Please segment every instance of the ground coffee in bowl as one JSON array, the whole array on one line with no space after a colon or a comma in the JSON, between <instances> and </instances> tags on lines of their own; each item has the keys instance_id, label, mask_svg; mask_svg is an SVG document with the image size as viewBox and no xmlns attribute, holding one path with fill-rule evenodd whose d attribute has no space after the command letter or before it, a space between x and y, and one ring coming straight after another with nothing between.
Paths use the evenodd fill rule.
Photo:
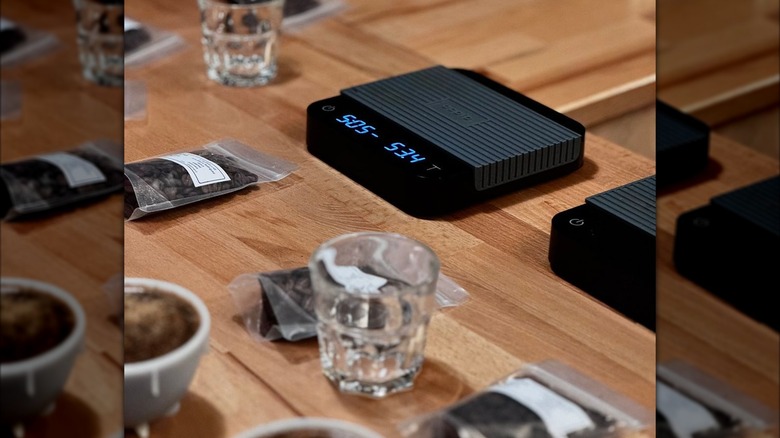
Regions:
<instances>
[{"instance_id":1,"label":"ground coffee in bowl","mask_svg":"<svg viewBox=\"0 0 780 438\"><path fill-rule=\"evenodd\" d=\"M57 346L67 338L75 326L75 320L74 315L67 305L57 297L31 289L20 289L11 293L4 293L0 295L0 363L14 362L30 358L46 352Z\"/></svg>"},{"instance_id":2,"label":"ground coffee in bowl","mask_svg":"<svg viewBox=\"0 0 780 438\"><path fill-rule=\"evenodd\" d=\"M199 324L199 316L192 304L174 294L152 289L134 293L126 293L124 300L124 363L132 363L148 360L168 353L178 348L188 341L197 331Z\"/></svg>"}]
</instances>

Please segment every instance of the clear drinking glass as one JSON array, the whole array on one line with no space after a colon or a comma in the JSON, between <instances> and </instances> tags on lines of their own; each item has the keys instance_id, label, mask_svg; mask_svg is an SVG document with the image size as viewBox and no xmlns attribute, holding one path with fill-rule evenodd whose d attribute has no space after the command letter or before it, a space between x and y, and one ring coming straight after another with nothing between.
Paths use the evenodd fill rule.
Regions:
<instances>
[{"instance_id":1,"label":"clear drinking glass","mask_svg":"<svg viewBox=\"0 0 780 438\"><path fill-rule=\"evenodd\" d=\"M309 264L318 320L318 336L323 373L343 392L379 397L410 388L423 363L427 328L435 306L435 290L440 267L439 259L429 247L417 241L398 234L373 232L360 232L337 237L322 244L311 256Z\"/></svg>"},{"instance_id":2,"label":"clear drinking glass","mask_svg":"<svg viewBox=\"0 0 780 438\"><path fill-rule=\"evenodd\" d=\"M101 85L116 86L122 86L124 78L124 7L123 0L74 0L77 23L77 40L83 76L88 80Z\"/></svg>"},{"instance_id":3,"label":"clear drinking glass","mask_svg":"<svg viewBox=\"0 0 780 438\"><path fill-rule=\"evenodd\" d=\"M280 30L283 17L284 0L198 0L201 13L202 42L208 78L225 85L243 87L265 85L275 78L277 73L277 58Z\"/></svg>"}]
</instances>

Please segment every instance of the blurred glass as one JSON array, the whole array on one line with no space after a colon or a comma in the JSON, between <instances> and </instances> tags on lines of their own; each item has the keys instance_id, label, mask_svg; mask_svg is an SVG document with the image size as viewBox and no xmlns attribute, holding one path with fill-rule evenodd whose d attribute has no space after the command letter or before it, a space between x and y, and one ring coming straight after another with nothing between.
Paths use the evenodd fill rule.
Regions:
<instances>
[{"instance_id":1,"label":"blurred glass","mask_svg":"<svg viewBox=\"0 0 780 438\"><path fill-rule=\"evenodd\" d=\"M276 77L279 39L283 15L284 0L198 0L201 14L202 41L208 78L224 85L246 87L265 85Z\"/></svg>"},{"instance_id":2,"label":"blurred glass","mask_svg":"<svg viewBox=\"0 0 780 438\"><path fill-rule=\"evenodd\" d=\"M124 6L122 0L73 0L76 13L77 38L83 75L87 79L101 85L122 86L124 77Z\"/></svg>"}]
</instances>

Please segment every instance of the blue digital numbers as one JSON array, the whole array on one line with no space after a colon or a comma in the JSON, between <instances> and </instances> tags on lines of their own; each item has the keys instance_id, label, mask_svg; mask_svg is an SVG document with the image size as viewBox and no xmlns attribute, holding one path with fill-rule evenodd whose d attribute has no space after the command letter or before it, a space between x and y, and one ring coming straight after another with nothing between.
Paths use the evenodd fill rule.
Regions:
<instances>
[{"instance_id":1,"label":"blue digital numbers","mask_svg":"<svg viewBox=\"0 0 780 438\"><path fill-rule=\"evenodd\" d=\"M357 117L353 115L348 114L336 119L337 122L343 123L346 127L351 128L358 134L366 134L377 129L374 127L366 124L366 122L357 118ZM375 137L379 137L377 135L372 133L371 135Z\"/></svg>"},{"instance_id":2,"label":"blue digital numbers","mask_svg":"<svg viewBox=\"0 0 780 438\"><path fill-rule=\"evenodd\" d=\"M343 124L348 128L352 129L355 133L362 134L369 134L375 138L379 138L378 134L374 132L376 128L368 124L364 121L351 114L346 114L339 118L336 118L336 121ZM395 156L410 163L414 163L426 160L413 149L409 148L403 143L396 142L384 147L388 151L393 152Z\"/></svg>"},{"instance_id":3,"label":"blue digital numbers","mask_svg":"<svg viewBox=\"0 0 780 438\"><path fill-rule=\"evenodd\" d=\"M414 149L408 148L402 143L396 142L384 147L389 151L394 152L394 154L402 159L409 157L409 162L414 163L419 162L425 160L425 157L420 156Z\"/></svg>"}]
</instances>

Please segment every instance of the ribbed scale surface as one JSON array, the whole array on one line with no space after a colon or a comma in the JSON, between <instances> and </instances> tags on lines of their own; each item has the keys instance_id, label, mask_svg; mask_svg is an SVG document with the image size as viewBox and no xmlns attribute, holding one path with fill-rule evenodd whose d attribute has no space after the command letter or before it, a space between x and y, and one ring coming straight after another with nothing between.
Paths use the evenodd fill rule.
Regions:
<instances>
[{"instance_id":1,"label":"ribbed scale surface","mask_svg":"<svg viewBox=\"0 0 780 438\"><path fill-rule=\"evenodd\" d=\"M586 203L599 209L653 236L656 234L656 177L653 175L590 197L586 198Z\"/></svg>"},{"instance_id":2,"label":"ribbed scale surface","mask_svg":"<svg viewBox=\"0 0 780 438\"><path fill-rule=\"evenodd\" d=\"M697 140L702 136L702 132L694 127L684 123L673 115L663 111L657 111L656 114L657 119L656 140L657 151L663 151L682 144L686 144Z\"/></svg>"},{"instance_id":3,"label":"ribbed scale surface","mask_svg":"<svg viewBox=\"0 0 780 438\"><path fill-rule=\"evenodd\" d=\"M780 236L780 177L774 177L734 191L712 198L711 203L716 206L728 210L744 219L757 225L776 236Z\"/></svg>"},{"instance_id":4,"label":"ribbed scale surface","mask_svg":"<svg viewBox=\"0 0 780 438\"><path fill-rule=\"evenodd\" d=\"M475 177L476 188L480 190L492 187L554 167L575 161L581 152L582 138L579 134L454 71L441 65L343 90L343 94L371 108L440 147L476 168ZM455 114L441 110L444 105L454 108ZM468 121L458 116L468 115Z\"/></svg>"}]
</instances>

